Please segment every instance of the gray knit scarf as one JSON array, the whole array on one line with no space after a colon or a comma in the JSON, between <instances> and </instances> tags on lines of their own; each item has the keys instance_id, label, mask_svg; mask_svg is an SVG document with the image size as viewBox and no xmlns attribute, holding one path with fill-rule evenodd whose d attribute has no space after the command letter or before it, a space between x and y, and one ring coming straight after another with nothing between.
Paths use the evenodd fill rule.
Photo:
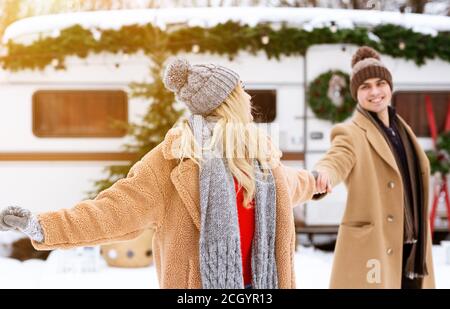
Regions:
<instances>
[{"instance_id":1,"label":"gray knit scarf","mask_svg":"<svg viewBox=\"0 0 450 309\"><path fill-rule=\"evenodd\" d=\"M243 279L242 260L235 188L233 178L225 159L220 156L215 156L212 150L205 150L210 144L214 122L208 122L203 116L195 115L190 117L189 122L196 140L202 148L202 158L199 179L201 222L199 251L200 255L200 269L203 289L239 289L244 288ZM274 180L271 172L265 177L259 164L255 159L255 178L256 183L255 204L255 232L252 244L252 288L259 289L278 288L278 280L275 256L276 193Z\"/></svg>"}]
</instances>

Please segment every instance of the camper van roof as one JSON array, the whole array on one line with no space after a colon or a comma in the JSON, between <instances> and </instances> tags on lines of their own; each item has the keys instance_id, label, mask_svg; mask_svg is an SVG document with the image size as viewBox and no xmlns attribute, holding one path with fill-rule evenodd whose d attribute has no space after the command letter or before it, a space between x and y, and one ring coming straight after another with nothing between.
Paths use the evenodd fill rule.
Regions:
<instances>
[{"instance_id":1,"label":"camper van roof","mask_svg":"<svg viewBox=\"0 0 450 309\"><path fill-rule=\"evenodd\" d=\"M330 22L335 22L338 28L347 28L357 26L371 27L381 24L397 24L417 32L433 35L440 31L450 31L450 17L430 15L393 12L384 12L373 10L356 10L313 8L278 8L256 7L221 7L219 8L174 8L102 11L78 12L30 17L15 22L6 29L3 39L4 44L9 40L18 41L31 41L41 35L55 35L60 30L78 24L89 29L97 28L102 29L118 29L124 25L153 23L163 29L168 24L184 23L189 26L195 26L210 27L230 20L248 24L253 26L262 22L275 24L284 22L290 25L300 25L309 29L328 26Z\"/></svg>"}]
</instances>

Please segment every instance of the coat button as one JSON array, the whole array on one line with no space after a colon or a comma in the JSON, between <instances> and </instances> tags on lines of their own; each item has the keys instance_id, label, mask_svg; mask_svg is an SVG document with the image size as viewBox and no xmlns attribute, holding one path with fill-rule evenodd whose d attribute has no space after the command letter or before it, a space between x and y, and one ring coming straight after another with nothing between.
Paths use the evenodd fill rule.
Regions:
<instances>
[{"instance_id":1,"label":"coat button","mask_svg":"<svg viewBox=\"0 0 450 309\"><path fill-rule=\"evenodd\" d=\"M394 220L394 216L390 215L389 214L386 218L388 222L393 222Z\"/></svg>"},{"instance_id":2,"label":"coat button","mask_svg":"<svg viewBox=\"0 0 450 309\"><path fill-rule=\"evenodd\" d=\"M393 249L392 248L388 248L386 251L387 255L392 255L393 253Z\"/></svg>"},{"instance_id":3,"label":"coat button","mask_svg":"<svg viewBox=\"0 0 450 309\"><path fill-rule=\"evenodd\" d=\"M395 187L395 183L393 181L389 181L391 182L388 182L388 186L391 190L392 189Z\"/></svg>"}]
</instances>

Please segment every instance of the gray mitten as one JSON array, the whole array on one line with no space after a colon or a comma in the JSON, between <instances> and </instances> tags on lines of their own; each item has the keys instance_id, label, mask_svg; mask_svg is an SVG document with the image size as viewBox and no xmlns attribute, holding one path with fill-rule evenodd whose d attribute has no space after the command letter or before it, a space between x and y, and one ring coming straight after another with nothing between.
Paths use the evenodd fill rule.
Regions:
<instances>
[{"instance_id":1,"label":"gray mitten","mask_svg":"<svg viewBox=\"0 0 450 309\"><path fill-rule=\"evenodd\" d=\"M16 206L9 206L0 212L0 231L4 231L18 229L32 239L38 242L42 242L44 240L44 236L42 228L36 216L32 214L29 210Z\"/></svg>"}]
</instances>

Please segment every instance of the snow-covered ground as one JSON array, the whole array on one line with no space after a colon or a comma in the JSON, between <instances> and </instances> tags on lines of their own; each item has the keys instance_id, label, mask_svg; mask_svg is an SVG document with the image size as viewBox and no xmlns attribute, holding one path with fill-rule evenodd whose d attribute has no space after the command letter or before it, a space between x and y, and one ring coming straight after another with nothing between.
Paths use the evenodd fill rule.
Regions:
<instances>
[{"instance_id":1,"label":"snow-covered ground","mask_svg":"<svg viewBox=\"0 0 450 309\"><path fill-rule=\"evenodd\" d=\"M156 276L156 270L154 266L144 268L130 269L108 267L102 259L97 262L98 272L83 272L73 265L83 265L83 259L72 252L58 250L52 252L47 261L35 260L30 260L23 262L7 258L0 258L0 288L85 288L89 289L102 288L159 288ZM302 289L306 288L323 289L327 288L331 270L333 254L312 248L299 247L296 253L296 263L297 287ZM434 246L433 250L437 288L450 288L450 264L446 264L443 246Z\"/></svg>"}]
</instances>

